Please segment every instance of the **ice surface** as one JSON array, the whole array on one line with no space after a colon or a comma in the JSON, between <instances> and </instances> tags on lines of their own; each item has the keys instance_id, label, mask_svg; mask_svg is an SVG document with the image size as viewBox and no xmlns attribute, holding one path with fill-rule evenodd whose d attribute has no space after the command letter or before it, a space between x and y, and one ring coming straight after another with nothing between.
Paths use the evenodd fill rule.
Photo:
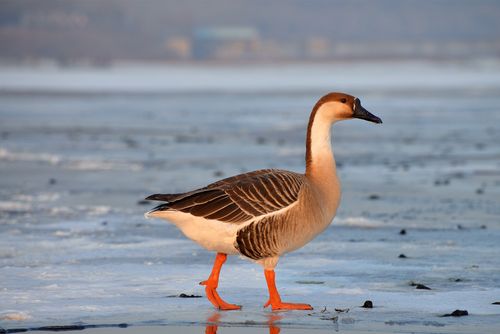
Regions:
<instances>
[{"instance_id":1,"label":"ice surface","mask_svg":"<svg viewBox=\"0 0 500 334\"><path fill-rule=\"evenodd\" d=\"M226 300L244 305L243 311L221 313L220 324L266 326L271 320L280 327L356 330L454 332L458 325L463 331L499 327L500 306L491 304L500 299L500 124L500 66L496 64L369 63L238 68L117 66L108 70L8 68L0 70L0 328L21 328L47 325L127 323L137 325L205 325L215 314L206 298L175 298L181 293L203 295L203 288L197 284L209 274L213 256L186 239L172 226L158 220L144 220L143 213L152 207L139 201L155 192L179 192L202 186L219 178L254 169L272 167L302 171L306 120L314 101L328 90L345 90L359 96L366 108L385 120L382 126L354 120L333 127L334 147L343 187L343 202L333 225L306 247L284 257L277 268L277 284L285 300L312 303L315 311L279 313L276 318L261 306L268 299L261 267L233 256L223 268L219 292ZM468 309L469 317L439 317L456 309ZM410 282L425 284L433 290L417 290ZM374 309L359 308L368 298L374 302ZM350 308L349 313L337 313L333 308Z\"/></svg>"}]
</instances>

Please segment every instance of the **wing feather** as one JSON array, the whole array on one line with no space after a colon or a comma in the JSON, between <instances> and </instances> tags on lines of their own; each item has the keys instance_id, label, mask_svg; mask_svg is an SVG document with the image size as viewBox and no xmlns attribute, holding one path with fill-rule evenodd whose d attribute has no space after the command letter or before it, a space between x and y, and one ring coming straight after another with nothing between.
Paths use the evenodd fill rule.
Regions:
<instances>
[{"instance_id":1,"label":"wing feather","mask_svg":"<svg viewBox=\"0 0 500 334\"><path fill-rule=\"evenodd\" d=\"M240 223L281 210L293 204L297 200L304 179L304 175L288 171L272 169L266 169L238 175L215 182L203 188L180 194L161 194L151 195L146 199L166 201L167 203L161 205L154 209L162 211L174 210L189 213L195 216L230 223Z\"/></svg>"}]
</instances>

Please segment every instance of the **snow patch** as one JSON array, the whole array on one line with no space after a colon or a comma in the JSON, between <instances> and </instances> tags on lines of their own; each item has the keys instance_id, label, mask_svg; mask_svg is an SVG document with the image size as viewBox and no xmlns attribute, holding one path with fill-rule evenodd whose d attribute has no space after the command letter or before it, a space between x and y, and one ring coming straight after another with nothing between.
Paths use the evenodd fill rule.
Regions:
<instances>
[{"instance_id":1,"label":"snow patch","mask_svg":"<svg viewBox=\"0 0 500 334\"><path fill-rule=\"evenodd\" d=\"M334 224L339 225L356 227L369 228L377 228L383 226L383 223L379 221L369 219L362 217L348 217L346 218L336 218L334 222Z\"/></svg>"},{"instance_id":2,"label":"snow patch","mask_svg":"<svg viewBox=\"0 0 500 334\"><path fill-rule=\"evenodd\" d=\"M0 201L0 211L10 211L23 212L28 211L32 208L29 204L16 202L12 201Z\"/></svg>"},{"instance_id":3,"label":"snow patch","mask_svg":"<svg viewBox=\"0 0 500 334\"><path fill-rule=\"evenodd\" d=\"M68 169L74 170L85 171L101 171L114 170L137 171L141 171L143 167L141 164L130 162L109 161L97 160L76 160L67 162L64 167Z\"/></svg>"},{"instance_id":4,"label":"snow patch","mask_svg":"<svg viewBox=\"0 0 500 334\"><path fill-rule=\"evenodd\" d=\"M57 165L61 160L60 156L52 154L46 153L41 153L19 152L12 152L4 148L0 148L0 160L9 161L24 161L45 162L53 165Z\"/></svg>"},{"instance_id":5,"label":"snow patch","mask_svg":"<svg viewBox=\"0 0 500 334\"><path fill-rule=\"evenodd\" d=\"M334 294L355 295L360 295L365 293L365 290L364 290L360 288L337 288L330 290L329 293Z\"/></svg>"},{"instance_id":6,"label":"snow patch","mask_svg":"<svg viewBox=\"0 0 500 334\"><path fill-rule=\"evenodd\" d=\"M14 200L25 202L53 202L59 199L60 198L60 194L56 193L47 192L43 192L38 194L32 195L20 194L13 197Z\"/></svg>"}]
</instances>

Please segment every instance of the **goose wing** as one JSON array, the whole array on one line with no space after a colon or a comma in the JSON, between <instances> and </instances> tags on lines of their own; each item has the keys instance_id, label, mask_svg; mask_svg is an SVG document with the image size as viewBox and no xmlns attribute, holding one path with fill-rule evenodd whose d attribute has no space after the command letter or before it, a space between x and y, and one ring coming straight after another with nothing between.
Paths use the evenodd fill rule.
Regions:
<instances>
[{"instance_id":1,"label":"goose wing","mask_svg":"<svg viewBox=\"0 0 500 334\"><path fill-rule=\"evenodd\" d=\"M272 213L287 207L296 202L304 179L304 175L284 170L270 169L265 169L234 176L213 183L203 188L180 194L157 194L149 196L145 199L163 201L167 202L156 207L151 211L158 211L173 210L180 211L208 219L214 219L229 223L241 223L260 216Z\"/></svg>"}]
</instances>

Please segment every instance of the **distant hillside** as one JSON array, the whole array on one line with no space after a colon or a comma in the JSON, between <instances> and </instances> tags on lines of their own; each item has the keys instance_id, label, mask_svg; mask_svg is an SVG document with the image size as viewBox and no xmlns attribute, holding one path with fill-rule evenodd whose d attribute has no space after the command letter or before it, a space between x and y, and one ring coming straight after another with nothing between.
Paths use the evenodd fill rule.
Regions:
<instances>
[{"instance_id":1,"label":"distant hillside","mask_svg":"<svg viewBox=\"0 0 500 334\"><path fill-rule=\"evenodd\" d=\"M124 59L160 60L174 58L189 58L193 32L197 29L205 27L250 27L259 33L258 47L252 49L253 56L263 58L267 56L297 58L319 55L325 57L335 56L341 50L347 56L354 51L369 56L372 49L392 48L402 54L417 54L427 46L427 54L439 54L441 44L447 45L444 50L456 49L459 55L470 53L498 57L500 45L500 1L488 0L442 0L438 1L398 0L276 0L272 1L258 0L146 0L142 1L128 0L1 0L0 8L0 57L15 59L35 59L39 58L111 60L119 58ZM338 45L345 45L344 49L333 49Z\"/></svg>"}]
</instances>

